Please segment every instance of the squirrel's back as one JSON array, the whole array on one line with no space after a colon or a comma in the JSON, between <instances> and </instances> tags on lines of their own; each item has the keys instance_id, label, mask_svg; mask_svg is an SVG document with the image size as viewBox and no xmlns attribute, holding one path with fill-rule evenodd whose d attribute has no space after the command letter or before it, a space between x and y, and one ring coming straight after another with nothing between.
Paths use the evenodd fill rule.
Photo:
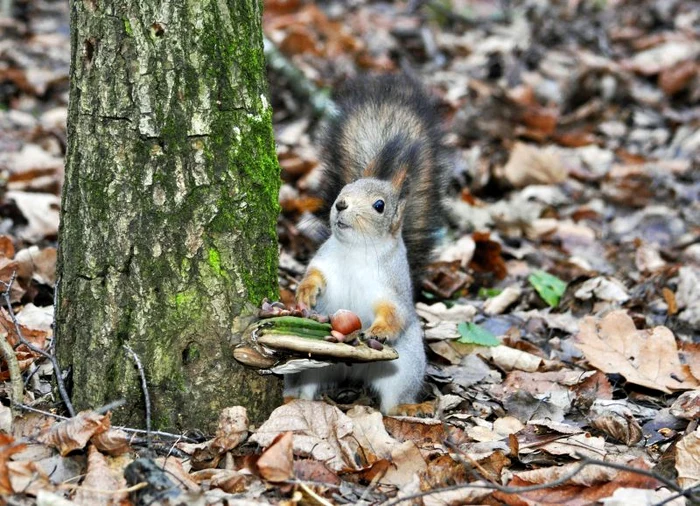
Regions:
<instances>
[{"instance_id":1,"label":"squirrel's back","mask_svg":"<svg viewBox=\"0 0 700 506\"><path fill-rule=\"evenodd\" d=\"M323 180L323 214L327 217L331 206L344 186L360 178L367 177L389 180L399 171L406 170L407 202L402 231L414 286L429 259L444 219L442 201L447 173L441 138L440 122L434 102L415 81L404 75L356 78L344 85L337 97L338 113L328 123L321 144L321 153L325 166Z\"/></svg>"}]
</instances>

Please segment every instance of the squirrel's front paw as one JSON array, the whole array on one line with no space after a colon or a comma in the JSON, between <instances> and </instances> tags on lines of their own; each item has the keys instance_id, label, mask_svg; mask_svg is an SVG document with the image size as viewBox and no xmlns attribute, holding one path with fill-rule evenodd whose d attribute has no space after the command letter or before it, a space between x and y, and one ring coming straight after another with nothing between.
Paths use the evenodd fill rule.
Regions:
<instances>
[{"instance_id":1,"label":"squirrel's front paw","mask_svg":"<svg viewBox=\"0 0 700 506\"><path fill-rule=\"evenodd\" d=\"M375 314L375 318L371 326L364 333L364 339L375 339L381 342L388 341L392 341L399 337L402 330L402 323L397 311L396 305L388 301L380 301L374 305Z\"/></svg>"},{"instance_id":2,"label":"squirrel's front paw","mask_svg":"<svg viewBox=\"0 0 700 506\"><path fill-rule=\"evenodd\" d=\"M296 295L296 300L299 305L307 308L311 308L315 306L319 295L325 286L325 279L319 270L311 268L297 288Z\"/></svg>"},{"instance_id":3,"label":"squirrel's front paw","mask_svg":"<svg viewBox=\"0 0 700 506\"><path fill-rule=\"evenodd\" d=\"M383 322L375 322L372 326L363 333L364 340L375 339L382 343L388 340L391 342L397 338L400 330Z\"/></svg>"}]
</instances>

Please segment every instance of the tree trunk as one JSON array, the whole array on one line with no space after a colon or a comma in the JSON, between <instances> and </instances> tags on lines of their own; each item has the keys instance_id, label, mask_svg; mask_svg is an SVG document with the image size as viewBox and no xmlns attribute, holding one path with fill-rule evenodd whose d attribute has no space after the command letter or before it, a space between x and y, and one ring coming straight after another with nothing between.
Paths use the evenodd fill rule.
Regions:
<instances>
[{"instance_id":1,"label":"tree trunk","mask_svg":"<svg viewBox=\"0 0 700 506\"><path fill-rule=\"evenodd\" d=\"M265 81L260 0L71 0L71 63L68 144L60 236L57 348L62 366L72 372L72 397L77 409L96 407L122 397L128 402L116 415L121 423L142 424L146 411L135 365L122 346L127 343L143 362L153 407L153 425L159 429L196 427L210 430L222 407L244 405L253 421L262 419L282 400L279 380L243 369L231 358L243 309L277 293L277 246L275 230L279 180Z\"/></svg>"}]
</instances>

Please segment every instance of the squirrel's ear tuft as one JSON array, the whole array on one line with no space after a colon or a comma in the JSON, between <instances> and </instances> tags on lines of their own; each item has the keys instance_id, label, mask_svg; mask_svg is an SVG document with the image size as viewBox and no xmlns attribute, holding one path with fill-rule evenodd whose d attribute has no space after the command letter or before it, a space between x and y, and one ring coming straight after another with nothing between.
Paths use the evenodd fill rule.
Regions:
<instances>
[{"instance_id":1,"label":"squirrel's ear tuft","mask_svg":"<svg viewBox=\"0 0 700 506\"><path fill-rule=\"evenodd\" d=\"M402 194L404 189L408 173L408 166L405 164L401 164L396 170L393 175L391 179L391 183L393 187L397 192L397 193Z\"/></svg>"}]
</instances>

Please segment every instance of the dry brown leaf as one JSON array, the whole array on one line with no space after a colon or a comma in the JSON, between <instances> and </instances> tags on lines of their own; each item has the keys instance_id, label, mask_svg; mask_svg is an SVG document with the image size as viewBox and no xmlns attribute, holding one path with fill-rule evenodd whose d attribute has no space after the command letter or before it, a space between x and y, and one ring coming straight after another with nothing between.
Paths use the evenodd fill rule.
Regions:
<instances>
[{"instance_id":1,"label":"dry brown leaf","mask_svg":"<svg viewBox=\"0 0 700 506\"><path fill-rule=\"evenodd\" d=\"M393 485L402 488L411 482L416 476L420 476L427 471L427 465L420 451L414 442L410 441L406 441L393 448L391 456L391 463L386 472L379 482Z\"/></svg>"},{"instance_id":2,"label":"dry brown leaf","mask_svg":"<svg viewBox=\"0 0 700 506\"><path fill-rule=\"evenodd\" d=\"M14 492L10 478L10 474L7 466L8 462L12 455L21 452L26 448L26 444L22 443L15 443L13 438L11 436L4 434L0 434L0 494L11 494Z\"/></svg>"},{"instance_id":3,"label":"dry brown leaf","mask_svg":"<svg viewBox=\"0 0 700 506\"><path fill-rule=\"evenodd\" d=\"M11 236L5 235L0 235L0 256L9 259L13 259L15 254L15 249L13 241Z\"/></svg>"},{"instance_id":4,"label":"dry brown leaf","mask_svg":"<svg viewBox=\"0 0 700 506\"><path fill-rule=\"evenodd\" d=\"M682 348L681 355L684 365L687 365L692 375L700 382L700 343L683 343Z\"/></svg>"},{"instance_id":5,"label":"dry brown leaf","mask_svg":"<svg viewBox=\"0 0 700 506\"><path fill-rule=\"evenodd\" d=\"M697 74L700 68L697 62L691 60L687 60L675 66L665 69L660 73L658 82L660 87L667 95L672 96L683 90L692 80Z\"/></svg>"},{"instance_id":6,"label":"dry brown leaf","mask_svg":"<svg viewBox=\"0 0 700 506\"><path fill-rule=\"evenodd\" d=\"M440 420L432 419L427 419L412 417L397 417L389 416L384 418L384 423L388 432L392 437L401 442L408 441L414 441L423 444L440 444L446 439L447 435L444 424Z\"/></svg>"},{"instance_id":7,"label":"dry brown leaf","mask_svg":"<svg viewBox=\"0 0 700 506\"><path fill-rule=\"evenodd\" d=\"M648 330L637 330L632 319L623 311L613 311L599 321L592 317L586 317L576 338L576 344L592 366L606 373L617 373L623 375L628 382L669 393L673 391L696 388L699 384L692 376L688 376L682 368L673 334L668 328L661 326Z\"/></svg>"},{"instance_id":8,"label":"dry brown leaf","mask_svg":"<svg viewBox=\"0 0 700 506\"><path fill-rule=\"evenodd\" d=\"M124 431L119 429L111 428L106 431L94 435L90 440L93 445L99 450L113 456L121 455L130 451L131 451L130 442L131 444L132 437Z\"/></svg>"},{"instance_id":9,"label":"dry brown leaf","mask_svg":"<svg viewBox=\"0 0 700 506\"><path fill-rule=\"evenodd\" d=\"M643 435L642 429L638 422L631 416L626 417L613 412L608 412L596 417L590 421L590 426L603 432L612 438L628 446L631 446L637 443L642 439Z\"/></svg>"},{"instance_id":10,"label":"dry brown leaf","mask_svg":"<svg viewBox=\"0 0 700 506\"><path fill-rule=\"evenodd\" d=\"M126 492L116 493L109 493L123 488L123 479L117 480L110 469L106 459L93 445L88 448L88 454L87 473L81 485L77 490L73 499L76 504L87 506L116 505L127 498Z\"/></svg>"},{"instance_id":11,"label":"dry brown leaf","mask_svg":"<svg viewBox=\"0 0 700 506\"><path fill-rule=\"evenodd\" d=\"M506 265L501 253L502 249L501 244L490 239L490 233L486 232L475 232L471 235L476 245L472 259L469 263L469 267L480 273L493 273L497 279L504 279L508 273Z\"/></svg>"},{"instance_id":12,"label":"dry brown leaf","mask_svg":"<svg viewBox=\"0 0 700 506\"><path fill-rule=\"evenodd\" d=\"M553 505L586 506L612 494L616 489L624 487L647 489L655 489L661 484L657 481L651 478L627 471L619 471L599 466L587 466L564 485L535 491L516 494L506 494L499 492L494 492L494 497L509 505L546 506ZM531 471L517 473L514 479L509 482L507 486L526 486L551 482L560 478L576 469L579 465L571 463L560 466L547 467ZM632 467L648 469L646 465L640 462L628 464Z\"/></svg>"},{"instance_id":13,"label":"dry brown leaf","mask_svg":"<svg viewBox=\"0 0 700 506\"><path fill-rule=\"evenodd\" d=\"M423 504L426 506L459 506L467 504L482 504L484 499L494 491L490 488L478 488L478 485L485 482L481 481L471 482L469 488L464 488L448 491L441 491L437 489L429 495L423 498Z\"/></svg>"},{"instance_id":14,"label":"dry brown leaf","mask_svg":"<svg viewBox=\"0 0 700 506\"><path fill-rule=\"evenodd\" d=\"M323 463L309 459L299 459L294 461L294 472L295 478L301 481L310 481L320 483L327 483L333 485L340 485L341 481L337 474L329 470Z\"/></svg>"},{"instance_id":15,"label":"dry brown leaf","mask_svg":"<svg viewBox=\"0 0 700 506\"><path fill-rule=\"evenodd\" d=\"M353 420L353 433L366 456L368 463L373 464L378 460L391 458L391 450L398 445L399 441L390 436L385 427L381 413L366 406L356 406L346 413Z\"/></svg>"},{"instance_id":16,"label":"dry brown leaf","mask_svg":"<svg viewBox=\"0 0 700 506\"><path fill-rule=\"evenodd\" d=\"M56 279L56 272L57 252L56 248L48 247L40 250L36 245L31 247L18 251L15 257L19 267L18 272L18 277L30 278L41 284L53 286Z\"/></svg>"},{"instance_id":17,"label":"dry brown leaf","mask_svg":"<svg viewBox=\"0 0 700 506\"><path fill-rule=\"evenodd\" d=\"M670 412L673 416L690 421L700 419L700 389L696 389L696 390L685 392L676 399L670 408Z\"/></svg>"},{"instance_id":18,"label":"dry brown leaf","mask_svg":"<svg viewBox=\"0 0 700 506\"><path fill-rule=\"evenodd\" d=\"M359 470L367 465L358 449L358 445L353 434L353 425L352 420L336 408L325 403L302 400L295 400L276 409L250 439L263 447L268 447L279 434L289 431L294 433L293 449L296 455L309 456L324 463L333 471Z\"/></svg>"},{"instance_id":19,"label":"dry brown leaf","mask_svg":"<svg viewBox=\"0 0 700 506\"><path fill-rule=\"evenodd\" d=\"M57 448L63 457L72 451L84 448L87 443L93 435L104 432L110 428L110 414L103 415L90 411L84 411L72 418L61 422L53 426L46 432L37 437L38 441L53 447Z\"/></svg>"},{"instance_id":20,"label":"dry brown leaf","mask_svg":"<svg viewBox=\"0 0 700 506\"><path fill-rule=\"evenodd\" d=\"M508 161L503 169L506 179L514 186L519 188L534 184L556 184L566 180L567 172L561 161L560 157L552 150L544 150L532 145L517 142L514 146Z\"/></svg>"},{"instance_id":21,"label":"dry brown leaf","mask_svg":"<svg viewBox=\"0 0 700 506\"><path fill-rule=\"evenodd\" d=\"M678 482L681 487L686 488L692 487L700 483L700 427L693 432L683 437L676 445L676 461L675 466L678 473Z\"/></svg>"},{"instance_id":22,"label":"dry brown leaf","mask_svg":"<svg viewBox=\"0 0 700 506\"><path fill-rule=\"evenodd\" d=\"M250 475L247 475L239 471L224 469L216 469L217 473L210 478L210 488L220 488L225 492L233 494L237 493L241 493L245 491Z\"/></svg>"},{"instance_id":23,"label":"dry brown leaf","mask_svg":"<svg viewBox=\"0 0 700 506\"><path fill-rule=\"evenodd\" d=\"M212 447L217 448L223 453L236 447L245 441L248 436L248 427L249 423L246 408L239 406L225 408L221 413L219 417L216 435L212 443Z\"/></svg>"},{"instance_id":24,"label":"dry brown leaf","mask_svg":"<svg viewBox=\"0 0 700 506\"><path fill-rule=\"evenodd\" d=\"M264 479L273 483L286 481L294 477L293 454L293 443L294 435L291 431L279 435L263 453L257 461L257 467L260 474Z\"/></svg>"},{"instance_id":25,"label":"dry brown leaf","mask_svg":"<svg viewBox=\"0 0 700 506\"><path fill-rule=\"evenodd\" d=\"M479 349L479 355L494 362L499 367L507 371L518 370L530 372L534 372L538 370L545 360L532 354L502 345L493 347L483 348Z\"/></svg>"},{"instance_id":26,"label":"dry brown leaf","mask_svg":"<svg viewBox=\"0 0 700 506\"><path fill-rule=\"evenodd\" d=\"M27 225L20 230L18 234L20 238L30 242L37 242L45 238L57 236L59 223L59 212L60 200L56 195L43 193L29 193L17 191L8 191L5 196L5 200L14 202L27 221Z\"/></svg>"},{"instance_id":27,"label":"dry brown leaf","mask_svg":"<svg viewBox=\"0 0 700 506\"><path fill-rule=\"evenodd\" d=\"M161 457L155 459L155 463L168 474L172 475L173 481L175 483L181 488L190 492L201 492L201 488L198 484L183 467L183 465L180 459L172 457L165 458Z\"/></svg>"}]
</instances>

